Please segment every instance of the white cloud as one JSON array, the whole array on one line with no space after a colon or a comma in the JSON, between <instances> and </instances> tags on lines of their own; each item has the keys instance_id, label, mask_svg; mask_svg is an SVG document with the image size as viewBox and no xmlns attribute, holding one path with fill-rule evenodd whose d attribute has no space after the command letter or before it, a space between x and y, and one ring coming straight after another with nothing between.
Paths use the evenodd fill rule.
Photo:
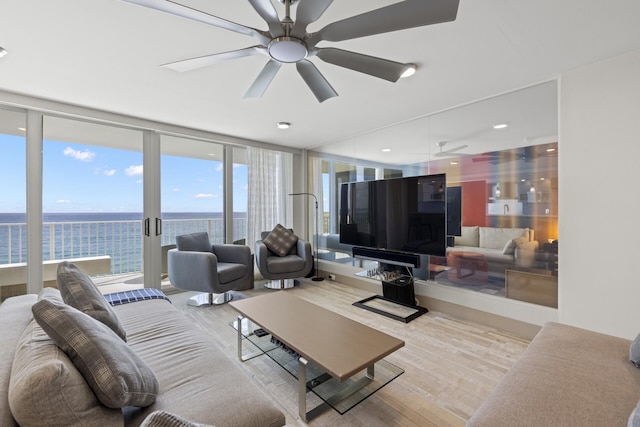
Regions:
<instances>
[{"instance_id":1,"label":"white cloud","mask_svg":"<svg viewBox=\"0 0 640 427\"><path fill-rule=\"evenodd\" d=\"M176 192L180 192L180 189L178 188L175 188L171 191L178 193Z\"/></svg>"},{"instance_id":2,"label":"white cloud","mask_svg":"<svg viewBox=\"0 0 640 427\"><path fill-rule=\"evenodd\" d=\"M215 171L218 172L222 171L223 169L223 165L224 167L223 163L221 163L215 167Z\"/></svg>"},{"instance_id":3,"label":"white cloud","mask_svg":"<svg viewBox=\"0 0 640 427\"><path fill-rule=\"evenodd\" d=\"M96 154L87 150L83 151L79 151L74 149L70 147L64 148L63 154L66 156L71 157L77 160L88 162L90 162L95 158Z\"/></svg>"},{"instance_id":4,"label":"white cloud","mask_svg":"<svg viewBox=\"0 0 640 427\"><path fill-rule=\"evenodd\" d=\"M143 173L143 165L132 165L125 169L125 173L127 176L131 176L142 175Z\"/></svg>"},{"instance_id":5,"label":"white cloud","mask_svg":"<svg viewBox=\"0 0 640 427\"><path fill-rule=\"evenodd\" d=\"M199 199L205 199L216 198L220 197L216 194L206 193L200 193L195 195L194 194L194 198Z\"/></svg>"},{"instance_id":6,"label":"white cloud","mask_svg":"<svg viewBox=\"0 0 640 427\"><path fill-rule=\"evenodd\" d=\"M67 199L60 199L55 201L57 202L55 203L60 204L67 204L71 203L71 201Z\"/></svg>"},{"instance_id":7,"label":"white cloud","mask_svg":"<svg viewBox=\"0 0 640 427\"><path fill-rule=\"evenodd\" d=\"M112 170L104 170L103 173L106 176L114 176L116 174L116 170L114 169L110 169Z\"/></svg>"}]
</instances>

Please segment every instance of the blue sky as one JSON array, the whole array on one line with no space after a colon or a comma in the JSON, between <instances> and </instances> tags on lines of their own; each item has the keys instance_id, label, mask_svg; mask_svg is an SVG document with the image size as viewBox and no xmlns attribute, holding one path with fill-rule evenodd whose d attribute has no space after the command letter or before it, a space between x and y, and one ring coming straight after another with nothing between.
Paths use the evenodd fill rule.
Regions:
<instances>
[{"instance_id":1,"label":"blue sky","mask_svg":"<svg viewBox=\"0 0 640 427\"><path fill-rule=\"evenodd\" d=\"M61 212L142 212L142 171L142 152L45 140L43 152L43 211L48 213ZM221 212L223 208L222 162L171 156L161 156L162 208L163 212ZM0 169L2 176L0 183L0 212L24 212L26 205L26 176L25 138L0 134ZM234 165L234 212L246 212L247 188L247 165Z\"/></svg>"}]
</instances>

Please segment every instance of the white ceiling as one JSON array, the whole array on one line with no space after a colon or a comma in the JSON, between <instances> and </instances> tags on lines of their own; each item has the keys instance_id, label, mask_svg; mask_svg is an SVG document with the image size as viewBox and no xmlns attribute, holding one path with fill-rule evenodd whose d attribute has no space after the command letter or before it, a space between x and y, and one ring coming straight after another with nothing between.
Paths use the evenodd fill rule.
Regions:
<instances>
[{"instance_id":1,"label":"white ceiling","mask_svg":"<svg viewBox=\"0 0 640 427\"><path fill-rule=\"evenodd\" d=\"M310 149L329 146L396 124L557 77L561 72L640 48L640 0L461 0L457 21L337 43L342 48L398 61L418 63L419 70L413 77L392 83L312 59L340 96L319 104L291 64L283 66L262 99L241 98L266 61L263 56L244 58L182 74L159 66L168 62L251 46L256 42L248 37L116 0L3 0L0 15L0 45L10 53L0 60L0 89L263 142ZM183 4L232 21L264 30L268 28L246 0L179 0ZM335 0L320 20L308 28L313 32L331 22L396 2L392 0ZM456 135L450 131L441 137L458 143L470 130L465 128ZM294 123L286 132L275 128L277 120ZM282 17L285 6L272 0Z\"/></svg>"}]
</instances>

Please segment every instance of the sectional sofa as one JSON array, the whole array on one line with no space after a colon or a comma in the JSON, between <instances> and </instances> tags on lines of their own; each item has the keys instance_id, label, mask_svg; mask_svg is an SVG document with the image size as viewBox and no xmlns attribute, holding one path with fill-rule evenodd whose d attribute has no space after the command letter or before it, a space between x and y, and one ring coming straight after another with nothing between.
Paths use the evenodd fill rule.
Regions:
<instances>
[{"instance_id":1,"label":"sectional sofa","mask_svg":"<svg viewBox=\"0 0 640 427\"><path fill-rule=\"evenodd\" d=\"M551 322L544 326L532 341L526 350L467 423L467 427L559 426L623 426L640 427L640 367L640 337L633 341L562 324Z\"/></svg>"},{"instance_id":2,"label":"sectional sofa","mask_svg":"<svg viewBox=\"0 0 640 427\"><path fill-rule=\"evenodd\" d=\"M207 425L244 427L281 426L285 424L285 416L239 367L238 362L227 357L209 337L161 295L156 298L110 306L93 318L86 311L68 307L56 288L46 288L38 295L29 294L10 298L0 305L0 323L3 329L0 339L0 425L4 427L28 425L103 426L140 426L151 414L166 413L196 423ZM89 339L108 341L106 354L91 353L88 364L102 358L115 362L108 366L110 376L116 376L107 389L102 381L97 390L94 383L101 376L107 377L106 368L94 371L93 378L86 375L86 367L76 359L84 342L71 333L68 341L73 351L58 343L58 334L69 328L50 320L51 309L73 314L80 323L96 322L87 332ZM116 318L119 327L113 329L104 322L105 314ZM133 369L121 368L133 364Z\"/></svg>"}]
</instances>

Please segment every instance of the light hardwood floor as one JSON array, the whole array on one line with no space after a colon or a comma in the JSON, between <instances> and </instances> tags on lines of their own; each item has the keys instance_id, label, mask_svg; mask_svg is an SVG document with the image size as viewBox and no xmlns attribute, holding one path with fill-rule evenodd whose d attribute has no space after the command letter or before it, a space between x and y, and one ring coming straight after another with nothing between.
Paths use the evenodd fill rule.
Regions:
<instances>
[{"instance_id":1,"label":"light hardwood floor","mask_svg":"<svg viewBox=\"0 0 640 427\"><path fill-rule=\"evenodd\" d=\"M406 346L385 358L406 372L343 416L330 409L310 422L310 426L463 426L469 418L528 345L528 341L473 322L457 320L445 314L431 311L407 324L356 307L351 304L373 294L332 281L316 282L304 279L299 287L281 292L287 292L404 340ZM305 426L304 422L298 416L296 380L268 357L261 356L242 363L237 358L235 330L228 325L239 314L228 304L212 307L193 307L186 305L186 300L195 293L188 292L169 295L174 305L218 342L222 351L243 367L252 380L270 396L286 415L287 423L293 426ZM265 289L258 282L254 290L233 293L235 298L246 298L274 291Z\"/></svg>"}]
</instances>

